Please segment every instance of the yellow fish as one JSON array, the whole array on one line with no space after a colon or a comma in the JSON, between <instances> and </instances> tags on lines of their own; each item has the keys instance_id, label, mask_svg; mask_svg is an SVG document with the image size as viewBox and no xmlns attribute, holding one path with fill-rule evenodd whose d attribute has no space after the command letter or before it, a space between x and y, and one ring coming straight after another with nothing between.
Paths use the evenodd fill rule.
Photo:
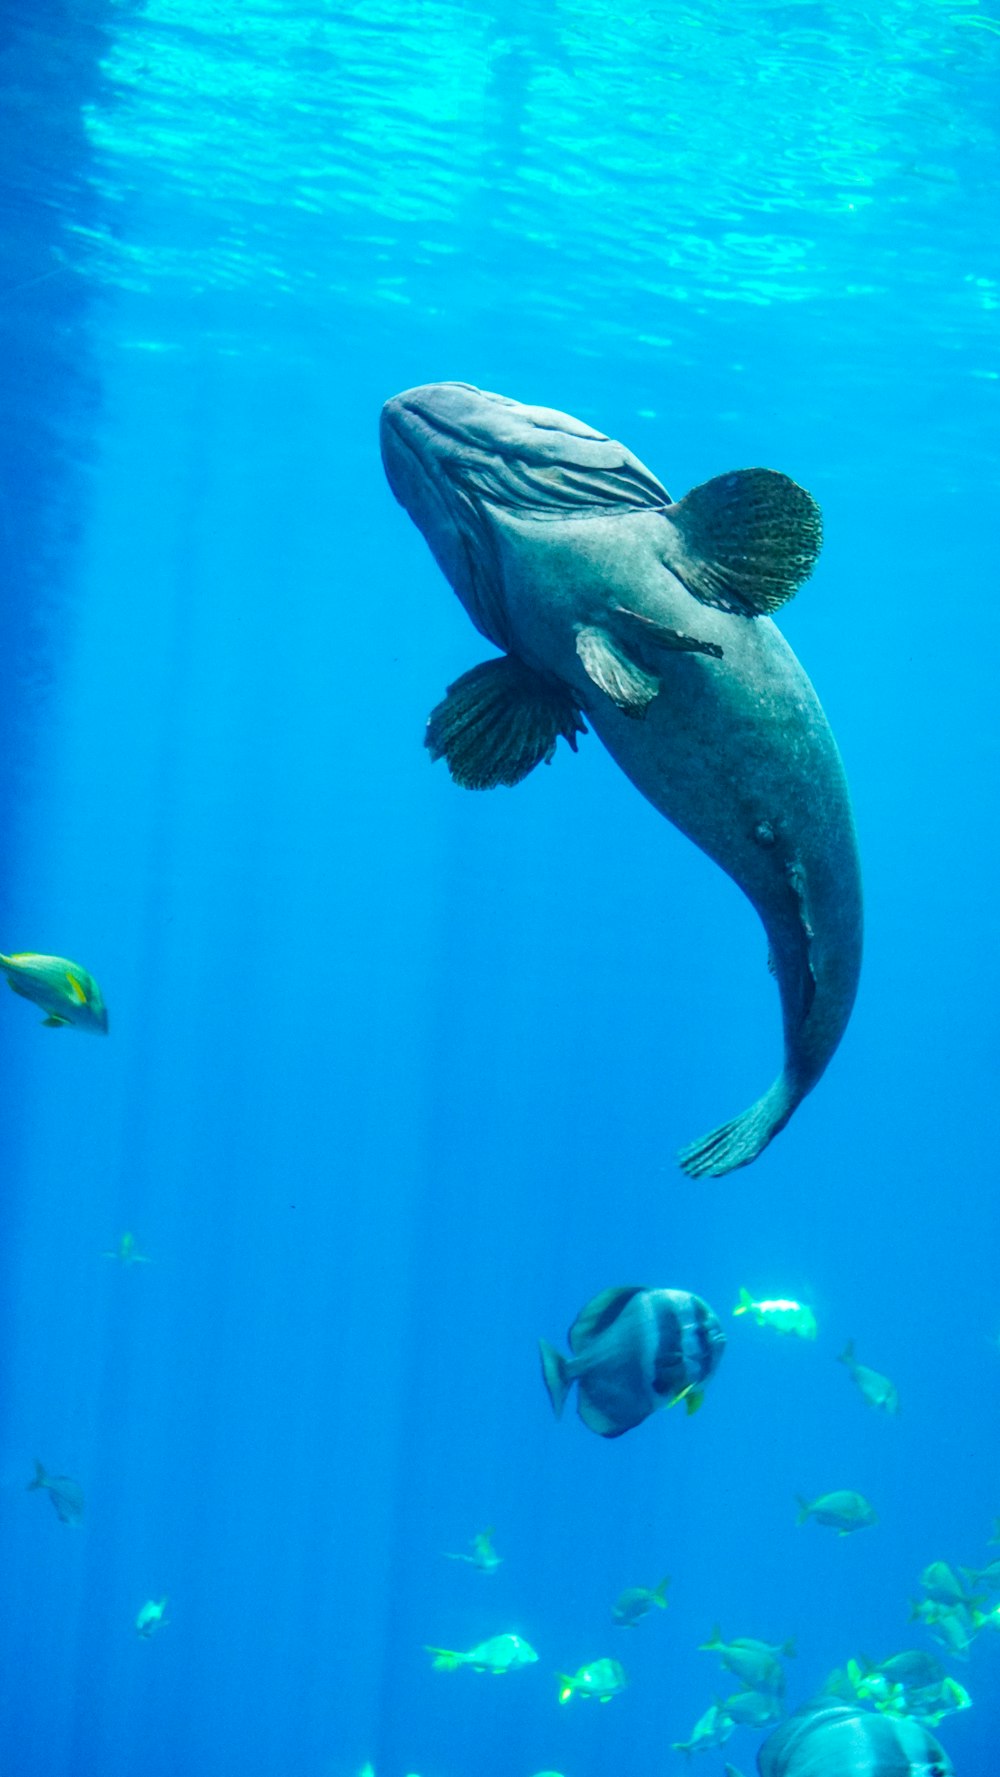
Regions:
<instances>
[{"instance_id":1,"label":"yellow fish","mask_svg":"<svg viewBox=\"0 0 1000 1777\"><path fill-rule=\"evenodd\" d=\"M779 1299L754 1301L746 1289L741 1289L739 1301L733 1312L737 1316L750 1313L760 1326L769 1325L779 1332L792 1334L810 1341L816 1337L817 1327L814 1313L809 1306L787 1299Z\"/></svg>"},{"instance_id":2,"label":"yellow fish","mask_svg":"<svg viewBox=\"0 0 1000 1777\"><path fill-rule=\"evenodd\" d=\"M79 965L64 958L31 953L0 954L0 967L13 991L36 1004L47 1014L42 1023L50 1027L72 1025L84 1030L108 1034L108 1015L99 986L92 976Z\"/></svg>"}]
</instances>

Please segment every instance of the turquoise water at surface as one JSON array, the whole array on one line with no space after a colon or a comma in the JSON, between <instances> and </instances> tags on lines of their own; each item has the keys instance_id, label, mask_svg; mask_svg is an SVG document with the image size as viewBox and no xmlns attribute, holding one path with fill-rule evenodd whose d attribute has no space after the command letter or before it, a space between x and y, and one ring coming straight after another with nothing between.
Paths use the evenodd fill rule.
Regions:
<instances>
[{"instance_id":1,"label":"turquoise water at surface","mask_svg":"<svg viewBox=\"0 0 1000 1777\"><path fill-rule=\"evenodd\" d=\"M108 1042L42 1028L32 1006L3 995L0 1767L31 1777L200 1777L204 1774L419 1777L672 1777L697 1717L736 1687L700 1646L712 1633L796 1641L787 1702L804 1703L848 1657L938 1648L908 1611L929 1562L983 1566L1000 1495L995 1076L998 992L996 778L1000 13L992 4L505 4L10 1L0 9L3 231L0 528L5 642L0 949L58 952L94 970L111 1010ZM755 1166L718 1182L685 1180L675 1150L747 1104L774 1077L781 1035L762 929L732 882L640 799L592 735L514 790L464 795L421 746L426 717L449 683L489 653L384 481L376 433L382 401L414 383L456 378L569 412L630 446L675 495L728 468L770 463L810 488L824 509L825 547L815 576L778 620L824 701L851 782L865 878L867 949L858 1007L829 1074ZM700 1414L665 1413L612 1444L550 1414L535 1355L602 1288L629 1281L697 1290L720 1313L730 1344ZM941 1657L974 1701L937 1730L961 1777L993 1777L1000 1726L1000 1633L984 1627L965 1661ZM539 1662L504 1678L432 1671L425 1645L463 1648L508 1630L528 1638ZM862 1490L879 1523L845 1540L796 1518L796 1494ZM820 1330L809 1344L731 1317L740 1289L810 1303ZM557 1672L617 1657L630 1683L610 1704L558 1703ZM847 1339L900 1389L898 1419L871 1411L835 1360ZM84 1523L65 1527L28 1483L36 1457L84 1488ZM631 1630L611 1624L613 1599L670 1573L669 1608ZM752 1771L764 1730L743 1727L693 1769ZM504 1563L490 1576L442 1558L491 1524ZM168 1596L168 1624L147 1643L133 1629L141 1604ZM124 1268L103 1256L129 1229L151 1263Z\"/></svg>"}]
</instances>

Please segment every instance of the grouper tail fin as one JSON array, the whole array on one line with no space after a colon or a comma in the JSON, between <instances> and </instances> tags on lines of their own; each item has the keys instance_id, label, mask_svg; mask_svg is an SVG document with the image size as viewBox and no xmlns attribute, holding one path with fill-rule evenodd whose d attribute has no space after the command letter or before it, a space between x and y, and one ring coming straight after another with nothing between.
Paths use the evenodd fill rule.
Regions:
<instances>
[{"instance_id":1,"label":"grouper tail fin","mask_svg":"<svg viewBox=\"0 0 1000 1777\"><path fill-rule=\"evenodd\" d=\"M721 1176L753 1162L788 1122L798 1100L783 1073L748 1110L681 1150L678 1155L678 1164L689 1177Z\"/></svg>"}]
</instances>

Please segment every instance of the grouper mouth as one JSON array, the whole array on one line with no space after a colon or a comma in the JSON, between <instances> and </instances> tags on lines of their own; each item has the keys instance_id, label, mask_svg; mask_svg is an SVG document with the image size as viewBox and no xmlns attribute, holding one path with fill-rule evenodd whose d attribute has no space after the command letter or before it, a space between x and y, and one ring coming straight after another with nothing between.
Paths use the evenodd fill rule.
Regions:
<instances>
[{"instance_id":1,"label":"grouper mouth","mask_svg":"<svg viewBox=\"0 0 1000 1777\"><path fill-rule=\"evenodd\" d=\"M394 495L422 531L434 555L480 632L506 651L510 646L496 529L506 516L538 523L626 516L640 510L662 510L671 504L666 490L623 445L567 414L547 407L532 407L462 382L418 386L389 399L381 413L381 449L386 475Z\"/></svg>"},{"instance_id":2,"label":"grouper mouth","mask_svg":"<svg viewBox=\"0 0 1000 1777\"><path fill-rule=\"evenodd\" d=\"M612 510L663 509L671 498L655 477L624 446L568 414L546 407L532 407L462 382L424 385L404 392L384 404L381 423L383 459L391 488L403 505L416 517L405 491L406 475L401 453L406 453L437 481L444 480L469 499L543 520L577 516L607 516Z\"/></svg>"}]
</instances>

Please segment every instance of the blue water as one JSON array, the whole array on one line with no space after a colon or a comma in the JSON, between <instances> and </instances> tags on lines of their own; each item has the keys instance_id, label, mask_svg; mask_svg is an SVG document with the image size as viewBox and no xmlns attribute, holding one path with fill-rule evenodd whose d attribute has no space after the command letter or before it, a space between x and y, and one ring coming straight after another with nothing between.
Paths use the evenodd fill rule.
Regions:
<instances>
[{"instance_id":1,"label":"blue water","mask_svg":"<svg viewBox=\"0 0 1000 1777\"><path fill-rule=\"evenodd\" d=\"M847 1657L935 1646L907 1611L929 1561L982 1565L1000 1497L996 1072L998 990L996 780L1000 10L986 3L703 0L689 6L369 0L6 0L0 18L3 637L0 947L72 956L98 976L111 1012L108 1042L45 1028L24 1000L0 999L3 1073L0 1768L23 1777L358 1777L529 1777L681 1772L672 1745L731 1683L700 1645L712 1631L796 1642L787 1698L803 1703ZM465 795L421 747L424 719L449 682L488 653L385 483L376 445L380 404L401 387L453 377L571 412L631 446L675 494L725 469L765 462L796 476L823 504L827 539L818 571L780 623L816 684L845 757L860 834L868 926L862 992L842 1049L815 1093L751 1170L695 1185L676 1169L675 1149L746 1105L774 1076L781 1036L760 924L729 879L642 802L593 736L512 791ZM598 1290L632 1280L697 1290L724 1318L730 1346L700 1414L666 1413L612 1444L549 1412L535 1356ZM962 1777L992 1777L1000 1728L1000 1633L986 1627L953 1671L974 1703L937 1730ZM432 1672L425 1643L461 1648L514 1629L539 1651L538 1665L504 1678ZM880 1521L849 1539L796 1521L795 1494L863 1490ZM730 1317L739 1289L811 1303L820 1333L811 1345ZM630 1686L609 1704L557 1704L556 1674L608 1654L624 1661ZM869 1410L834 1359L847 1338L900 1388L898 1420ZM35 1457L83 1485L85 1521L68 1528L27 1485ZM670 1607L631 1631L611 1626L613 1598L671 1573ZM491 1577L441 1558L491 1524L504 1565ZM695 1768L752 1770L761 1733L744 1727ZM147 1643L132 1626L141 1603L167 1594L169 1625ZM102 1256L129 1229L151 1263L125 1268Z\"/></svg>"}]
</instances>

